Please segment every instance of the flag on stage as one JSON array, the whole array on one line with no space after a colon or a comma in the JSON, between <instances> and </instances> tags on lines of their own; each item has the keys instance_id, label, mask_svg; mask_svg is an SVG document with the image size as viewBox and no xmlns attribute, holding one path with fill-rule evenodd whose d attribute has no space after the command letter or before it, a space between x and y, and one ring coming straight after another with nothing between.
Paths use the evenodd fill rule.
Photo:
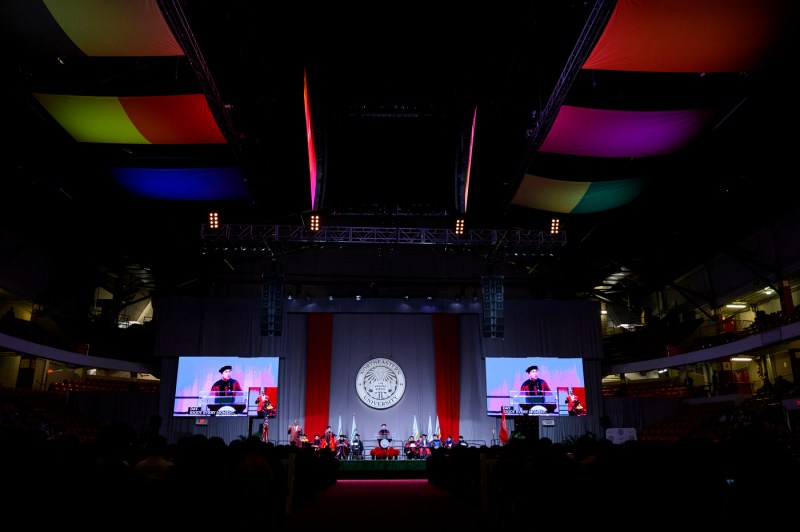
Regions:
<instances>
[{"instance_id":1,"label":"flag on stage","mask_svg":"<svg viewBox=\"0 0 800 532\"><path fill-rule=\"evenodd\" d=\"M434 433L433 434L432 418L430 414L429 415L428 431L427 434L429 438L432 438Z\"/></svg>"},{"instance_id":2,"label":"flag on stage","mask_svg":"<svg viewBox=\"0 0 800 532\"><path fill-rule=\"evenodd\" d=\"M339 417L338 429L336 433L337 439L339 435L343 434L342 430L342 419L340 414Z\"/></svg>"},{"instance_id":3,"label":"flag on stage","mask_svg":"<svg viewBox=\"0 0 800 532\"><path fill-rule=\"evenodd\" d=\"M420 437L417 421L416 415L414 413L413 424L413 428L412 432L415 440L419 439L419 435Z\"/></svg>"},{"instance_id":4,"label":"flag on stage","mask_svg":"<svg viewBox=\"0 0 800 532\"><path fill-rule=\"evenodd\" d=\"M500 440L503 445L507 444L509 438L505 414L505 410L501 406L502 412L502 418L500 430L499 435Z\"/></svg>"},{"instance_id":5,"label":"flag on stage","mask_svg":"<svg viewBox=\"0 0 800 532\"><path fill-rule=\"evenodd\" d=\"M438 414L437 415L435 431L432 433L441 438L441 431L439 419Z\"/></svg>"},{"instance_id":6,"label":"flag on stage","mask_svg":"<svg viewBox=\"0 0 800 532\"><path fill-rule=\"evenodd\" d=\"M355 414L353 414L352 426L351 428L350 441L353 441L357 432L357 427L355 418Z\"/></svg>"}]
</instances>

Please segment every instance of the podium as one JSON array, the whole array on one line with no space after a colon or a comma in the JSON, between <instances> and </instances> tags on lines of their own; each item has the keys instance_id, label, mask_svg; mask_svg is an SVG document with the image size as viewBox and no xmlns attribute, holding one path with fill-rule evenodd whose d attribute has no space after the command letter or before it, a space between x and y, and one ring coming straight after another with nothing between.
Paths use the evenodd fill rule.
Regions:
<instances>
[{"instance_id":1,"label":"podium","mask_svg":"<svg viewBox=\"0 0 800 532\"><path fill-rule=\"evenodd\" d=\"M203 403L207 410L217 413L238 414L244 413L247 407L245 395L244 391L234 391L232 392L211 392L206 396L201 396L201 403Z\"/></svg>"},{"instance_id":2,"label":"podium","mask_svg":"<svg viewBox=\"0 0 800 532\"><path fill-rule=\"evenodd\" d=\"M510 401L510 405L517 411L532 415L551 414L558 410L558 401L556 392L550 391L535 392L519 391L515 391L509 393Z\"/></svg>"},{"instance_id":3,"label":"podium","mask_svg":"<svg viewBox=\"0 0 800 532\"><path fill-rule=\"evenodd\" d=\"M391 447L391 443L393 439L392 433L388 433L382 434L377 432L375 436L377 443L378 447L385 449Z\"/></svg>"}]
</instances>

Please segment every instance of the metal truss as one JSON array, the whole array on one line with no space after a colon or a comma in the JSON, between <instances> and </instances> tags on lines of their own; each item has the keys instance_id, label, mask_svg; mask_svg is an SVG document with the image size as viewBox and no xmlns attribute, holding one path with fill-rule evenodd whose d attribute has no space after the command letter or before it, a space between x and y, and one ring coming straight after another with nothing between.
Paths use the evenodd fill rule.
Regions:
<instances>
[{"instance_id":1,"label":"metal truss","mask_svg":"<svg viewBox=\"0 0 800 532\"><path fill-rule=\"evenodd\" d=\"M238 245L255 245L285 242L290 243L321 244L331 243L344 244L369 244L481 246L541 249L553 249L565 246L567 242L566 234L562 232L554 234L540 230L520 230L498 229L469 230L460 235L451 229L333 226L323 227L318 231L312 231L304 226L276 225L224 224L215 229L204 223L201 228L201 237L205 242Z\"/></svg>"}]
</instances>

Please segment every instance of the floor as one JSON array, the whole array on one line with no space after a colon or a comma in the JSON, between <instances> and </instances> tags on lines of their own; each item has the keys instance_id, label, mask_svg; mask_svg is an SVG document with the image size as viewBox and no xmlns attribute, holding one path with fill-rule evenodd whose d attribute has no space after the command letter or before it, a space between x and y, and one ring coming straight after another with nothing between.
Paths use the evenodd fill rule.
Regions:
<instances>
[{"instance_id":1,"label":"floor","mask_svg":"<svg viewBox=\"0 0 800 532\"><path fill-rule=\"evenodd\" d=\"M317 494L286 518L286 530L310 526L315 527L325 522L324 529L329 526L360 529L380 523L391 528L427 529L431 526L477 525L485 523L479 504L471 504L430 483L425 479L340 479L333 485Z\"/></svg>"}]
</instances>

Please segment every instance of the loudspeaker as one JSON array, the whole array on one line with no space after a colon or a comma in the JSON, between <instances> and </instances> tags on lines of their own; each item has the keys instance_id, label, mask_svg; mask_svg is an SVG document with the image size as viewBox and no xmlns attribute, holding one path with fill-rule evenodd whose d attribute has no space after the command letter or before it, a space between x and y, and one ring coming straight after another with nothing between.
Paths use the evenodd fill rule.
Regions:
<instances>
[{"instance_id":1,"label":"loudspeaker","mask_svg":"<svg viewBox=\"0 0 800 532\"><path fill-rule=\"evenodd\" d=\"M499 275L483 276L481 280L483 296L483 307L482 326L483 336L495 338L504 336L504 328L503 305L504 301L503 280L503 276Z\"/></svg>"},{"instance_id":2,"label":"loudspeaker","mask_svg":"<svg viewBox=\"0 0 800 532\"><path fill-rule=\"evenodd\" d=\"M279 274L272 274L263 276L262 293L262 298L261 321L260 325L261 331L261 336L280 336L282 324L282 308L284 276Z\"/></svg>"}]
</instances>

